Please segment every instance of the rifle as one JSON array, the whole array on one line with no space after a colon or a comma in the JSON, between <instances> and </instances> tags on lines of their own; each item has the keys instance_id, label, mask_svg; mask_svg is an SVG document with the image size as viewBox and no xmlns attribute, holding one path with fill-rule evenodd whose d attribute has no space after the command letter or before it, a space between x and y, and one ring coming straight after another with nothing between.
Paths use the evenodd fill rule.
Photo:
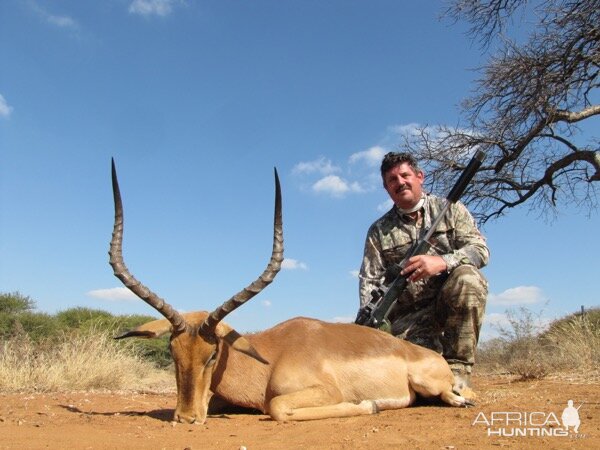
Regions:
<instances>
[{"instance_id":1,"label":"rifle","mask_svg":"<svg viewBox=\"0 0 600 450\"><path fill-rule=\"evenodd\" d=\"M472 158L447 196L446 201L440 213L434 220L431 226L425 233L422 238L419 238L401 262L387 272L396 273L395 278L390 283L372 291L369 303L359 309L355 323L391 332L391 325L388 316L399 296L406 287L407 281L407 276L399 274L412 256L427 254L431 247L430 239L452 204L459 200L468 185L481 165L485 157L485 153L479 149ZM388 275L384 281L388 279Z\"/></svg>"}]
</instances>

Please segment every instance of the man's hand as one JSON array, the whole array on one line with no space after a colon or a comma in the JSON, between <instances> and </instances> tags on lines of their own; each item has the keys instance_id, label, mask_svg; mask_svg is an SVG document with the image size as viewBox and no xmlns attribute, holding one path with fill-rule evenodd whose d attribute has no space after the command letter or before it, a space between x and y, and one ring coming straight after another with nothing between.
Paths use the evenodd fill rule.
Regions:
<instances>
[{"instance_id":1,"label":"man's hand","mask_svg":"<svg viewBox=\"0 0 600 450\"><path fill-rule=\"evenodd\" d=\"M407 275L407 280L413 282L439 274L447 269L446 263L441 256L433 255L417 255L410 258L409 259L407 264L400 274Z\"/></svg>"}]
</instances>

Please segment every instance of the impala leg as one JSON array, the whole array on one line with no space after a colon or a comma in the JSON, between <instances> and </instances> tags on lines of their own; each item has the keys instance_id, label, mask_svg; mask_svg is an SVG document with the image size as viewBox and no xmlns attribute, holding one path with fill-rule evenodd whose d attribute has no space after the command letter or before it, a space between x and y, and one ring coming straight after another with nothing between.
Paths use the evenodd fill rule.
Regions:
<instances>
[{"instance_id":1,"label":"impala leg","mask_svg":"<svg viewBox=\"0 0 600 450\"><path fill-rule=\"evenodd\" d=\"M421 396L426 398L439 397L443 402L452 406L463 406L472 404L468 400L458 393L454 392L452 387L451 377L444 376L434 371L430 373L409 374L409 382L412 389Z\"/></svg>"},{"instance_id":2,"label":"impala leg","mask_svg":"<svg viewBox=\"0 0 600 450\"><path fill-rule=\"evenodd\" d=\"M427 398L438 397L445 403L455 407L472 405L473 403L452 389L452 384L448 382L437 379L433 379L425 377L412 377L410 381L412 389L423 397Z\"/></svg>"},{"instance_id":3,"label":"impala leg","mask_svg":"<svg viewBox=\"0 0 600 450\"><path fill-rule=\"evenodd\" d=\"M321 386L309 388L296 392L275 397L270 401L269 408L269 412L272 418L277 421L295 421L312 420L328 418L348 417L362 415L373 414L378 412L375 402L368 400L363 401L358 404L347 402L341 402L342 398L340 391L332 392L332 389Z\"/></svg>"},{"instance_id":4,"label":"impala leg","mask_svg":"<svg viewBox=\"0 0 600 450\"><path fill-rule=\"evenodd\" d=\"M365 400L357 404L348 402L344 402L332 405L313 407L298 408L293 410L282 420L293 421L299 421L314 420L330 418L352 417L362 415L376 414L378 410L374 401L369 400Z\"/></svg>"},{"instance_id":5,"label":"impala leg","mask_svg":"<svg viewBox=\"0 0 600 450\"><path fill-rule=\"evenodd\" d=\"M451 390L443 391L440 396L441 400L449 405L458 407L461 406L473 406L474 403L462 396L458 394Z\"/></svg>"}]
</instances>

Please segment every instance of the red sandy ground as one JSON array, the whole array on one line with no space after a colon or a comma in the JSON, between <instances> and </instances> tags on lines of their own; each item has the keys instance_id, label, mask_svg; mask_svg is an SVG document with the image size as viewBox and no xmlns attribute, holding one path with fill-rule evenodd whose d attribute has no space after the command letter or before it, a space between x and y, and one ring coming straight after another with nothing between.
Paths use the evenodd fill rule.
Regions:
<instances>
[{"instance_id":1,"label":"red sandy ground","mask_svg":"<svg viewBox=\"0 0 600 450\"><path fill-rule=\"evenodd\" d=\"M423 405L367 416L306 422L278 423L263 415L231 414L210 416L204 425L174 424L170 421L176 401L174 394L78 392L72 393L25 394L0 395L0 449L163 449L359 449L405 448L410 449L442 449L449 450L469 448L560 449L600 449L600 382L573 383L563 380L547 380L528 382L515 382L499 377L479 377L474 380L480 398L476 406L469 408L454 408L437 405ZM535 420L545 420L551 412L560 420L562 412L571 398L576 407L583 403L579 411L581 423L578 436L571 432L569 436L489 436L482 414L490 421L493 412L540 413ZM501 419L498 426L513 432L515 427ZM562 426L549 424L545 429L557 431Z\"/></svg>"}]
</instances>

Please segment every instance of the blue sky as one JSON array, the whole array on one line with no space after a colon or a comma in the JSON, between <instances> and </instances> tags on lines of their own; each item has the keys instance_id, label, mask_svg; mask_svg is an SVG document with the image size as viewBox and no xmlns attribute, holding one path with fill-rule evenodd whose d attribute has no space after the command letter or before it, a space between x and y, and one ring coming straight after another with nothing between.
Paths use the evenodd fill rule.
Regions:
<instances>
[{"instance_id":1,"label":"blue sky","mask_svg":"<svg viewBox=\"0 0 600 450\"><path fill-rule=\"evenodd\" d=\"M226 320L241 331L259 330L299 314L331 321L354 319L358 303L357 277L367 228L385 209L387 198L377 174L382 153L397 149L400 134L418 125L458 124L460 100L467 96L486 56L463 34L466 26L439 19L443 2L270 0L239 1L147 0L108 0L100 2L73 0L9 0L0 2L0 291L31 295L40 310L52 313L77 305L118 313L154 313L146 304L124 294L107 261L113 216L109 158L116 158L125 208L124 259L134 275L180 310L211 309L254 280L263 269L270 255L273 199L273 167L277 165L282 181L284 206L285 268L268 288ZM492 323L502 322L506 309L527 306L546 320L600 303L596 285L599 217L563 212L550 224L524 207L483 228L493 255L484 272L491 285L484 336L493 336Z\"/></svg>"}]
</instances>

